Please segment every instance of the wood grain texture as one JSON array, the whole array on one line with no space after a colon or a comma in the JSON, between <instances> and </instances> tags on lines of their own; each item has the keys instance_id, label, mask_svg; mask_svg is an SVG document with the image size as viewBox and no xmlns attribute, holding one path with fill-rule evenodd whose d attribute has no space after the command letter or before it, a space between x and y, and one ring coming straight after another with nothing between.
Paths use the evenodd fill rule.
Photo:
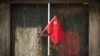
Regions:
<instances>
[{"instance_id":1,"label":"wood grain texture","mask_svg":"<svg viewBox=\"0 0 100 56\"><path fill-rule=\"evenodd\" d=\"M44 19L47 19L47 7L44 5L35 4L31 5L32 4L28 5L27 4L25 5L18 4L16 5L17 4L11 6L11 56L45 56L43 54L45 53L43 52L41 52L45 50L44 49L47 49L43 47L43 49L42 51L42 40L41 42L42 37L41 37L38 42L39 34L40 32L41 34L41 29L44 29L42 28L44 25L44 28L47 23L44 21L48 21ZM45 54L46 53L47 53L46 51Z\"/></svg>"},{"instance_id":2,"label":"wood grain texture","mask_svg":"<svg viewBox=\"0 0 100 56\"><path fill-rule=\"evenodd\" d=\"M53 17L53 15L56 15L60 21L61 23L61 27L62 25L63 30L65 33L65 37L63 38L66 38L62 40L59 44L58 50L59 48L58 52L60 53L57 53L57 49L55 52L59 55L54 55L52 51L51 55L52 53L52 56L88 56L88 5L80 4L51 4L51 17ZM71 35L71 33L67 33L65 32L70 32L74 33L72 32L77 32L78 34L75 33L76 35L80 35L79 36ZM54 49L53 47L54 51L56 48ZM72 36L73 38L70 37ZM74 38L75 36L75 40Z\"/></svg>"},{"instance_id":3,"label":"wood grain texture","mask_svg":"<svg viewBox=\"0 0 100 56\"><path fill-rule=\"evenodd\" d=\"M100 4L90 4L89 7L89 55L92 56L100 56Z\"/></svg>"},{"instance_id":4,"label":"wood grain texture","mask_svg":"<svg viewBox=\"0 0 100 56\"><path fill-rule=\"evenodd\" d=\"M77 32L66 32L65 35L64 40L67 40L62 42L66 45L62 47L60 51L60 56L80 56L80 42L79 44L80 40L79 41L80 38L79 33ZM64 54L65 53L67 54Z\"/></svg>"},{"instance_id":5,"label":"wood grain texture","mask_svg":"<svg viewBox=\"0 0 100 56\"><path fill-rule=\"evenodd\" d=\"M9 7L10 9L9 4L1 3L0 6L0 56L10 56L10 30L9 32L10 28L9 29L10 26L10 13L9 15L10 10Z\"/></svg>"},{"instance_id":6,"label":"wood grain texture","mask_svg":"<svg viewBox=\"0 0 100 56\"><path fill-rule=\"evenodd\" d=\"M83 2L90 3L98 3L100 1L98 0L1 0L0 2L13 3L49 3L47 2L54 3L85 3Z\"/></svg>"},{"instance_id":7,"label":"wood grain texture","mask_svg":"<svg viewBox=\"0 0 100 56\"><path fill-rule=\"evenodd\" d=\"M16 31L15 35L16 39L15 37L15 56L41 56L41 46L38 41L38 28L16 28L16 29L15 33Z\"/></svg>"}]
</instances>

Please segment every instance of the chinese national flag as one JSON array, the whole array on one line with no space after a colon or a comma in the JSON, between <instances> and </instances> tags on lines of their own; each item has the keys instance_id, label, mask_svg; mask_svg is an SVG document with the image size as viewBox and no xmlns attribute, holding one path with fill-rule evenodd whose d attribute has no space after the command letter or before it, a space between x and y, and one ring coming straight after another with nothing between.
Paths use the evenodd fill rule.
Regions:
<instances>
[{"instance_id":1,"label":"chinese national flag","mask_svg":"<svg viewBox=\"0 0 100 56\"><path fill-rule=\"evenodd\" d=\"M52 44L56 44L55 45L61 41L63 37L63 33L62 29L60 25L60 23L57 17L55 15L50 22L48 24L45 29L48 33L52 42L54 43Z\"/></svg>"}]
</instances>

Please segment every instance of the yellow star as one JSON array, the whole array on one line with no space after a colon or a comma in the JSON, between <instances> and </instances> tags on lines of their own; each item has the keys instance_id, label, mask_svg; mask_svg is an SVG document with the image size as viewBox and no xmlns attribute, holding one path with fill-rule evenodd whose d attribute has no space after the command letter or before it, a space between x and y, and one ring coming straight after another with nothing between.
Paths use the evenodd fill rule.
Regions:
<instances>
[{"instance_id":1,"label":"yellow star","mask_svg":"<svg viewBox=\"0 0 100 56\"><path fill-rule=\"evenodd\" d=\"M54 25L58 24L56 23L58 22L54 21Z\"/></svg>"}]
</instances>

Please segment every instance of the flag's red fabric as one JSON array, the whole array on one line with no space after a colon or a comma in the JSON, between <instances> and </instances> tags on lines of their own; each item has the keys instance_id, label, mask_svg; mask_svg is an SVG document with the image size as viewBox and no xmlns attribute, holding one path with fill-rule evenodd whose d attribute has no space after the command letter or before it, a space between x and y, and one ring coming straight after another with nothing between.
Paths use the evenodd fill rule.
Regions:
<instances>
[{"instance_id":1,"label":"flag's red fabric","mask_svg":"<svg viewBox=\"0 0 100 56\"><path fill-rule=\"evenodd\" d=\"M45 29L48 33L52 42L54 43L52 44L57 44L58 43L62 40L63 36L63 32L61 27L60 22L56 16L55 15L46 27Z\"/></svg>"}]
</instances>

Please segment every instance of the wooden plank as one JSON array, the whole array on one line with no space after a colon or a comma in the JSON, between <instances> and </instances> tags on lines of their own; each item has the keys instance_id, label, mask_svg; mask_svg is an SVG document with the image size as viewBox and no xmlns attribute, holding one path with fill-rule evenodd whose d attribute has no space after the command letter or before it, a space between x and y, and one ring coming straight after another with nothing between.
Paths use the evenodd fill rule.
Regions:
<instances>
[{"instance_id":1,"label":"wooden plank","mask_svg":"<svg viewBox=\"0 0 100 56\"><path fill-rule=\"evenodd\" d=\"M11 3L49 3L47 2L54 3L84 3L86 1L82 0L12 0Z\"/></svg>"},{"instance_id":2,"label":"wooden plank","mask_svg":"<svg viewBox=\"0 0 100 56\"><path fill-rule=\"evenodd\" d=\"M9 32L10 28L10 8L9 4L1 3L0 6L0 56L10 56L10 30Z\"/></svg>"},{"instance_id":3,"label":"wooden plank","mask_svg":"<svg viewBox=\"0 0 100 56\"><path fill-rule=\"evenodd\" d=\"M15 43L15 56L41 56L42 52L41 54L41 46L37 40L38 40L38 28L37 27L33 28L23 28L17 27L15 31L15 38L16 36Z\"/></svg>"},{"instance_id":4,"label":"wooden plank","mask_svg":"<svg viewBox=\"0 0 100 56\"><path fill-rule=\"evenodd\" d=\"M100 56L100 4L99 4L93 3L95 4L90 4L89 7L89 55L92 56Z\"/></svg>"},{"instance_id":5,"label":"wooden plank","mask_svg":"<svg viewBox=\"0 0 100 56\"><path fill-rule=\"evenodd\" d=\"M99 1L97 0L3 0L0 2L4 2L8 3L6 2L11 3L49 3L47 2L54 3L84 3L84 2L88 3L86 2L91 3L97 3Z\"/></svg>"}]
</instances>

